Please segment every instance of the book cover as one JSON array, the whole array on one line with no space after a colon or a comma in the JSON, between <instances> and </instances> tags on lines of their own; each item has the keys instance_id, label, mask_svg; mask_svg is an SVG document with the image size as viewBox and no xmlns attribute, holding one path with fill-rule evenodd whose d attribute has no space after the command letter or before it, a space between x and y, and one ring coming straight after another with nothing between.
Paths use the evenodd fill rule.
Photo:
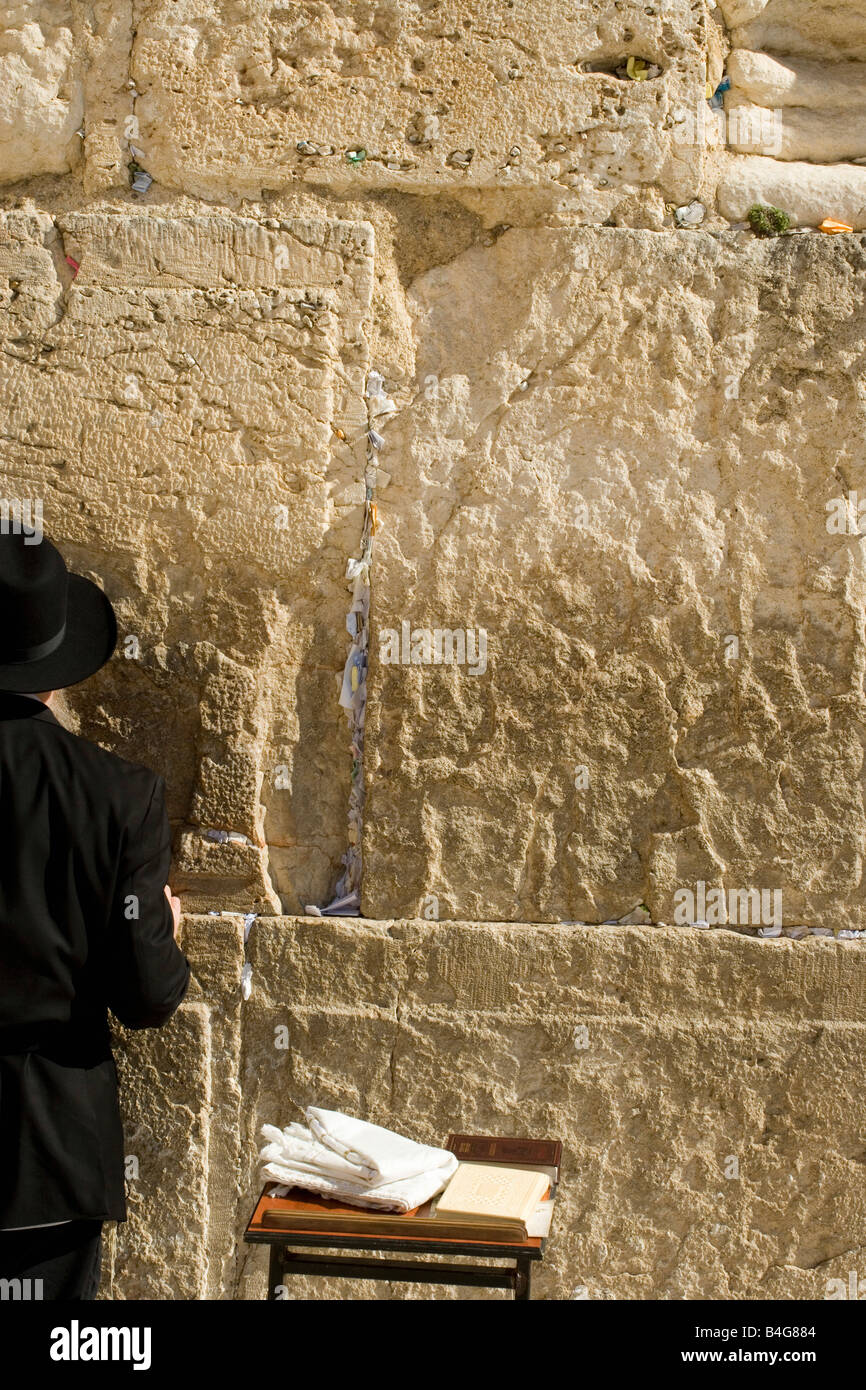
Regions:
<instances>
[{"instance_id":1,"label":"book cover","mask_svg":"<svg viewBox=\"0 0 866 1390\"><path fill-rule=\"evenodd\" d=\"M498 1165L461 1163L436 1202L437 1215L441 1218L480 1222L490 1220L519 1224L522 1228L549 1188L549 1179L544 1172Z\"/></svg>"},{"instance_id":2,"label":"book cover","mask_svg":"<svg viewBox=\"0 0 866 1390\"><path fill-rule=\"evenodd\" d=\"M445 1147L456 1155L461 1162L474 1162L486 1164L500 1164L505 1166L544 1171L552 1183L559 1183L562 1149L562 1141L521 1137L510 1137L457 1133L451 1133Z\"/></svg>"}]
</instances>

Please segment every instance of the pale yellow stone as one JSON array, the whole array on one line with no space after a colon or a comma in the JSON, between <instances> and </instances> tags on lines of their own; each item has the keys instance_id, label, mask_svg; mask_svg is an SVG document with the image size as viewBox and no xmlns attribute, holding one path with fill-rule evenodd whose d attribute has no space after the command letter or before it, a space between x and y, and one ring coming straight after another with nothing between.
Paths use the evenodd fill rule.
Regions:
<instances>
[{"instance_id":1,"label":"pale yellow stone","mask_svg":"<svg viewBox=\"0 0 866 1390\"><path fill-rule=\"evenodd\" d=\"M126 1224L108 1228L103 1295L116 1298L223 1298L234 1276L238 1193L234 1179L240 1163L241 1066L241 1013L240 974L244 952L241 919L184 919L181 943L193 962L193 979L186 999L169 1025L158 1032L118 1032L116 1046L123 1103L129 1218Z\"/></svg>"},{"instance_id":2,"label":"pale yellow stone","mask_svg":"<svg viewBox=\"0 0 866 1390\"><path fill-rule=\"evenodd\" d=\"M721 213L733 221L742 221L755 203L779 207L789 215L792 226L816 228L828 217L845 223L857 231L866 230L866 168L850 163L825 165L802 161L793 162L760 155L730 157L726 163L718 188L718 202Z\"/></svg>"},{"instance_id":3,"label":"pale yellow stone","mask_svg":"<svg viewBox=\"0 0 866 1390\"><path fill-rule=\"evenodd\" d=\"M700 150L674 151L664 117L677 103L691 106L703 97L702 15L683 0L661 6L551 3L448 0L431 8L394 0L371 10L306 2L282 9L258 0L226 27L218 3L190 6L161 0L138 19L130 67L142 94L136 103L148 171L162 184L204 196L221 196L228 189L253 197L303 181L353 194L386 187L435 191L451 187L572 188L575 180L607 202L607 188L661 182L673 199L687 195L699 176ZM641 83L580 69L585 66L612 70L633 54L660 65L661 77ZM347 163L346 153L361 149L367 156L356 168ZM301 141L331 153L302 154Z\"/></svg>"},{"instance_id":4,"label":"pale yellow stone","mask_svg":"<svg viewBox=\"0 0 866 1390\"><path fill-rule=\"evenodd\" d=\"M783 55L835 60L848 59L866 60L866 3L862 0L832 0L828 3L817 3L813 0L719 0L719 5L730 28L735 46Z\"/></svg>"},{"instance_id":5,"label":"pale yellow stone","mask_svg":"<svg viewBox=\"0 0 866 1390\"><path fill-rule=\"evenodd\" d=\"M790 58L782 60L744 49L734 49L730 55L727 66L733 85L744 93L746 97L766 107L789 106L845 110L863 107L866 102L863 89L864 66L859 63L832 63Z\"/></svg>"},{"instance_id":6,"label":"pale yellow stone","mask_svg":"<svg viewBox=\"0 0 866 1390\"><path fill-rule=\"evenodd\" d=\"M115 600L123 640L107 670L57 703L68 726L165 774L174 836L173 885L182 892L193 985L176 1018L160 1033L117 1035L131 1176L129 1223L107 1239L104 1295L119 1299L261 1298L266 1260L241 1240L258 1188L259 1129L328 1103L435 1144L453 1127L562 1137L566 1163L556 1223L535 1295L549 1299L820 1299L866 1269L863 1211L863 942L669 928L681 888L782 891L784 922L863 927L865 571L857 501L864 502L862 238L799 233L767 244L729 230L755 202L775 203L808 228L831 216L866 230L860 71L866 67L865 0L723 0L716 6L624 0L331 4L21 0L0 18L0 499L41 500L48 535ZM347 649L345 561L358 553L364 505L365 376L375 365L396 400L379 474L364 832L366 922L275 915L330 900L346 846L351 757L337 693ZM381 663L382 635L412 627L486 630L485 670ZM447 1288L300 1280L294 1297L495 1297ZM730 107L781 116L778 140L737 140ZM728 64L735 83L721 123L705 104ZM659 76L630 82L614 72L631 55L659 64ZM702 200L702 230L676 230L673 209ZM848 530L828 530L829 511L847 497ZM146 192L130 189L133 162L154 178ZM560 925L615 916L634 925Z\"/></svg>"},{"instance_id":7,"label":"pale yellow stone","mask_svg":"<svg viewBox=\"0 0 866 1390\"><path fill-rule=\"evenodd\" d=\"M726 67L732 86L724 105L728 147L742 154L830 164L866 158L866 4L861 0L829 5L809 3L805 0L722 0L722 10L731 30L732 49ZM800 180L808 184L807 170L795 170L788 174L797 204ZM861 208L853 225L860 227Z\"/></svg>"},{"instance_id":8,"label":"pale yellow stone","mask_svg":"<svg viewBox=\"0 0 866 1390\"><path fill-rule=\"evenodd\" d=\"M863 85L866 78L866 64L862 64L858 88L863 99L858 109L805 110L799 107L778 107L773 109L736 99L728 100L726 112L728 146L735 152L792 161L812 161L831 165L866 157L866 92Z\"/></svg>"},{"instance_id":9,"label":"pale yellow stone","mask_svg":"<svg viewBox=\"0 0 866 1390\"><path fill-rule=\"evenodd\" d=\"M204 214L183 219L118 213L68 214L58 225L11 211L0 223L0 331L7 346L0 365L5 497L41 500L46 533L61 544L70 564L98 578L116 604L122 641L110 666L67 701L83 732L164 773L178 839L178 882L199 908L296 907L329 895L344 847L350 764L345 723L336 700L345 653L345 560L356 544L363 517L365 325L371 290L371 229L365 223L311 218L270 229L251 219ZM207 843L208 829L241 834L250 845ZM80 264L75 278L65 256Z\"/></svg>"},{"instance_id":10,"label":"pale yellow stone","mask_svg":"<svg viewBox=\"0 0 866 1390\"><path fill-rule=\"evenodd\" d=\"M114 1256L108 1291L113 1298L204 1298L207 1291L207 1272L209 1144L213 1119L211 1081L215 1068L208 1008L200 1003L183 1003L168 1028L132 1035L126 1047L116 1048L125 1112L125 1153L128 1220L114 1232Z\"/></svg>"},{"instance_id":11,"label":"pale yellow stone","mask_svg":"<svg viewBox=\"0 0 866 1390\"><path fill-rule=\"evenodd\" d=\"M199 1155L183 1132L210 1086L227 1097L210 1123L210 1146L230 1115L238 1142L209 1165L206 1213L191 1198L168 1205L143 1194L122 1239L128 1262L114 1266L113 1296L135 1298L146 1285L164 1296L188 1296L195 1258L209 1271L209 1297L263 1297L267 1257L239 1241L259 1190L256 1159L259 1125L301 1119L308 1103L337 1107L431 1143L441 1143L451 1129L548 1135L564 1142L563 1175L552 1238L535 1282L536 1297L547 1299L824 1299L830 1280L866 1272L862 1187L864 1084L858 1058L864 1022L863 946L823 939L761 941L722 931L449 923L262 919L255 924L246 951L253 968L251 999L235 1009L232 986L238 955L212 918L187 922L184 939L205 994L181 1012L210 1009L210 1042L200 1034L197 1053L181 1046L185 1023L171 1023L161 1045L142 1045L124 1063L130 1136L150 1130L182 1179ZM293 1297L453 1298L505 1296L462 1289L302 1279L289 1285ZM182 1056L184 1082L158 1075ZM167 1253L179 1232L185 1246L176 1269ZM235 1207L235 1232L212 1218ZM225 979L212 968L223 954L233 964Z\"/></svg>"},{"instance_id":12,"label":"pale yellow stone","mask_svg":"<svg viewBox=\"0 0 866 1390\"><path fill-rule=\"evenodd\" d=\"M66 173L80 158L76 133L83 119L82 53L74 32L74 2L44 3L40 0L29 0L5 8L0 18L0 183L7 183L45 173Z\"/></svg>"},{"instance_id":13,"label":"pale yellow stone","mask_svg":"<svg viewBox=\"0 0 866 1390\"><path fill-rule=\"evenodd\" d=\"M690 234L517 228L416 279L410 292L419 351L407 409L388 427L389 447L403 468L381 505L367 743L364 914L518 920L606 920L645 903L656 921L674 921L678 891L704 883L725 888L781 890L784 921L866 926L862 873L864 817L860 771L866 570L860 535L831 531L833 499L864 492L863 409L852 381L866 336L857 243L798 235L774 243ZM407 630L486 632L486 665L427 662L421 639L412 665L386 645Z\"/></svg>"}]
</instances>

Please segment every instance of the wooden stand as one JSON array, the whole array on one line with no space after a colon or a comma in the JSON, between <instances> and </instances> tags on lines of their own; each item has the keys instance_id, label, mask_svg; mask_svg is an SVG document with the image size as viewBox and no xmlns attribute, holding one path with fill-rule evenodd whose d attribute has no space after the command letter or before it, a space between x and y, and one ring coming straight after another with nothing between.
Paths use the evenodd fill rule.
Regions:
<instances>
[{"instance_id":1,"label":"wooden stand","mask_svg":"<svg viewBox=\"0 0 866 1390\"><path fill-rule=\"evenodd\" d=\"M269 1199L265 1188L245 1232L244 1242L269 1245L268 1300L283 1300L288 1276L309 1274L346 1278L443 1284L510 1289L515 1300L531 1300L531 1273L533 1264L543 1259L546 1238L534 1238L515 1244L485 1243L473 1240L435 1240L403 1236L389 1237L293 1230L263 1225L262 1216ZM460 1256L514 1261L511 1265L451 1264L435 1256ZM361 1255L339 1255L331 1252L340 1250L382 1254L385 1258L365 1258ZM426 1260L395 1257L407 1255L434 1257ZM550 1196L556 1196L552 1186Z\"/></svg>"}]
</instances>

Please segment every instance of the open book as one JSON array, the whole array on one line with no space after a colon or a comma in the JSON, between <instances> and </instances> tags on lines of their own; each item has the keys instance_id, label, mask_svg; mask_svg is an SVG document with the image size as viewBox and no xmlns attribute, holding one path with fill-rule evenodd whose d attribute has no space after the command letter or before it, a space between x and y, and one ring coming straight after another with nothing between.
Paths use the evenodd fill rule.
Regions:
<instances>
[{"instance_id":1,"label":"open book","mask_svg":"<svg viewBox=\"0 0 866 1390\"><path fill-rule=\"evenodd\" d=\"M436 1201L436 1218L473 1226L493 1224L513 1229L516 1239L526 1239L527 1223L550 1186L546 1173L512 1168L471 1163L459 1163L457 1169Z\"/></svg>"},{"instance_id":2,"label":"open book","mask_svg":"<svg viewBox=\"0 0 866 1390\"><path fill-rule=\"evenodd\" d=\"M294 1188L286 1198L270 1198L261 1206L260 1225L278 1229L378 1236L408 1236L432 1240L469 1240L509 1244L522 1243L533 1237L546 1237L553 1203L544 1203L551 1181L546 1173L479 1164L460 1164L442 1193L421 1207L404 1214L362 1209Z\"/></svg>"}]
</instances>

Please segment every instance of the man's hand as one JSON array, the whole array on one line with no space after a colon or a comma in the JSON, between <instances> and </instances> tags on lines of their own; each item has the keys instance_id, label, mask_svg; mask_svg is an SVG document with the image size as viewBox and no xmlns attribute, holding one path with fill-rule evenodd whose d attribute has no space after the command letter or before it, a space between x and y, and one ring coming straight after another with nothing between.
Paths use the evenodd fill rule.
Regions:
<instances>
[{"instance_id":1,"label":"man's hand","mask_svg":"<svg viewBox=\"0 0 866 1390\"><path fill-rule=\"evenodd\" d=\"M181 914L181 904L178 897L172 895L169 885L166 885L164 891L170 905L173 919L173 935L175 940L177 940Z\"/></svg>"}]
</instances>

